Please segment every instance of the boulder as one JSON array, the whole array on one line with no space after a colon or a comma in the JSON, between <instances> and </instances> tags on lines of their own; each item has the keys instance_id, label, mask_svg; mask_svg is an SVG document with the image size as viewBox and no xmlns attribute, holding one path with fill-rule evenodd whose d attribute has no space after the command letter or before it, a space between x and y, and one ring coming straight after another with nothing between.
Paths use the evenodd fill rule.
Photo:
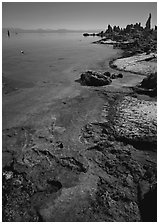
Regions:
<instances>
[{"instance_id":1,"label":"boulder","mask_svg":"<svg viewBox=\"0 0 159 224\"><path fill-rule=\"evenodd\" d=\"M157 88L157 72L155 73L153 73L148 76L149 77L144 78L141 84L142 87L148 89L152 89Z\"/></svg>"},{"instance_id":2,"label":"boulder","mask_svg":"<svg viewBox=\"0 0 159 224\"><path fill-rule=\"evenodd\" d=\"M153 73L152 73L145 78L143 80L139 85L134 88L135 91L140 94L145 94L150 96L151 97L156 97L157 95L157 72Z\"/></svg>"},{"instance_id":3,"label":"boulder","mask_svg":"<svg viewBox=\"0 0 159 224\"><path fill-rule=\"evenodd\" d=\"M111 76L110 72L105 72L102 74L108 77L112 77Z\"/></svg>"},{"instance_id":4,"label":"boulder","mask_svg":"<svg viewBox=\"0 0 159 224\"><path fill-rule=\"evenodd\" d=\"M123 74L121 73L120 73L116 76L119 78L123 78Z\"/></svg>"},{"instance_id":5,"label":"boulder","mask_svg":"<svg viewBox=\"0 0 159 224\"><path fill-rule=\"evenodd\" d=\"M88 33L84 33L83 36L89 36L89 34Z\"/></svg>"},{"instance_id":6,"label":"boulder","mask_svg":"<svg viewBox=\"0 0 159 224\"><path fill-rule=\"evenodd\" d=\"M111 79L116 79L117 77L115 73L111 74Z\"/></svg>"},{"instance_id":7,"label":"boulder","mask_svg":"<svg viewBox=\"0 0 159 224\"><path fill-rule=\"evenodd\" d=\"M112 73L110 77L111 77L111 79L123 78L123 74L121 73L118 74Z\"/></svg>"},{"instance_id":8,"label":"boulder","mask_svg":"<svg viewBox=\"0 0 159 224\"><path fill-rule=\"evenodd\" d=\"M111 83L111 79L103 74L98 72L94 72L94 71L89 70L81 74L81 76L80 80L81 84L91 86L98 86L109 85Z\"/></svg>"}]
</instances>

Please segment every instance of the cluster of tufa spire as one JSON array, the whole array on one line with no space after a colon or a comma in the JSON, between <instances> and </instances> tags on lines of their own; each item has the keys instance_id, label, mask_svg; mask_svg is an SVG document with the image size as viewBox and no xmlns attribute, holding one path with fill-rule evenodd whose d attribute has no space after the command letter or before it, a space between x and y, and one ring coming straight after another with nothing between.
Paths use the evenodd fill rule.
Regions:
<instances>
[{"instance_id":1,"label":"cluster of tufa spire","mask_svg":"<svg viewBox=\"0 0 159 224\"><path fill-rule=\"evenodd\" d=\"M124 31L128 33L134 30L140 30L138 31L146 29L144 30L151 30L151 14L150 12L149 17L146 22L145 28L144 29L141 25L141 23L132 24L125 26L127 27L123 29L118 26L114 26L113 29L109 23L107 30L106 29L105 33L109 34L113 32L117 32L118 33L123 30ZM155 26L155 30L157 30L157 26Z\"/></svg>"}]
</instances>

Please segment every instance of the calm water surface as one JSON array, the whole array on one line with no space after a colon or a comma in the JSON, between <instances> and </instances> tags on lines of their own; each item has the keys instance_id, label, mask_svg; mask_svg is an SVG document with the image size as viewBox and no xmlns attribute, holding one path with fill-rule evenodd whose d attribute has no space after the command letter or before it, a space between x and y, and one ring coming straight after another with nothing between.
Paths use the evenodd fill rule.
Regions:
<instances>
[{"instance_id":1,"label":"calm water surface","mask_svg":"<svg viewBox=\"0 0 159 224\"><path fill-rule=\"evenodd\" d=\"M78 57L80 55L90 48L89 43L93 40L88 38L83 38L82 34L76 34L72 33L66 34L60 34L54 33L52 34L24 33L17 34L19 35L12 34L10 38L3 34L3 43L2 47L3 57L3 74L7 77L20 80L29 80L36 81L45 76L49 73L51 69L55 71L59 71L63 69L63 66L67 66L69 60L75 61ZM22 49L25 53L23 56L20 52Z\"/></svg>"},{"instance_id":2,"label":"calm water surface","mask_svg":"<svg viewBox=\"0 0 159 224\"><path fill-rule=\"evenodd\" d=\"M3 75L8 78L21 81L28 82L36 82L45 78L53 77L59 75L65 69L69 68L71 65L79 63L85 64L89 60L93 59L93 57L98 59L104 57L114 54L114 50L112 48L94 44L91 44L92 41L99 39L98 37L92 37L84 38L81 33L66 33L62 34L54 33L49 34L49 33L40 34L36 33L21 33L17 34L12 34L9 39L6 34L3 34L2 43L2 65ZM22 49L26 54L20 54ZM107 47L107 51L105 50Z\"/></svg>"},{"instance_id":3,"label":"calm water surface","mask_svg":"<svg viewBox=\"0 0 159 224\"><path fill-rule=\"evenodd\" d=\"M106 46L95 44L91 44L92 41L98 39L98 37L92 37L84 38L82 34L76 33L60 34L54 33L50 34L26 33L20 33L16 35L12 33L10 38L3 34L2 43L2 59L3 83L9 83L7 84L14 87L18 90L3 95L3 129L23 124L26 121L35 123L33 114L37 115L41 111L46 110L59 99L70 97L74 97L80 94L83 89L75 80L79 79L81 72L87 69L102 69L106 70L109 69L109 62L110 58L115 56L118 50L112 48L112 46ZM22 49L26 54L20 54Z\"/></svg>"}]
</instances>

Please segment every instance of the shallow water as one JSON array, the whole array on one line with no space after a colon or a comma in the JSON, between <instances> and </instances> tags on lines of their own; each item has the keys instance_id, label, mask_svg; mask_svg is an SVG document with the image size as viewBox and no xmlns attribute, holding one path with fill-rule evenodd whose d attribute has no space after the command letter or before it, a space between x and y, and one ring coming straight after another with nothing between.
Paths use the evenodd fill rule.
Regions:
<instances>
[{"instance_id":1,"label":"shallow water","mask_svg":"<svg viewBox=\"0 0 159 224\"><path fill-rule=\"evenodd\" d=\"M83 89L79 83L75 82L80 76L81 72L87 69L102 70L108 70L110 58L115 57L119 50L113 49L112 46L105 46L91 43L99 38L97 37L90 37L86 38L81 35L83 34L75 33L60 34L56 33L49 34L27 33L20 33L16 35L12 33L10 38L9 38L3 34L2 42L2 49L3 53L2 58L3 68L2 66L4 85L7 93L3 94L3 128L21 125L30 118L33 114L40 113L41 110L46 109L56 101L69 97L73 98L80 94ZM23 50L25 54L21 54L20 50ZM7 80L8 84L4 84Z\"/></svg>"},{"instance_id":2,"label":"shallow water","mask_svg":"<svg viewBox=\"0 0 159 224\"><path fill-rule=\"evenodd\" d=\"M9 39L4 33L2 40L2 54L3 76L20 81L27 82L36 82L40 80L47 78L56 78L57 73L60 74L60 72L68 68L73 64L80 62L84 64L91 56L93 60L94 55L97 59L97 60L103 58L111 56L114 51L111 47L104 47L99 45L91 44L91 42L98 39L98 37L92 37L84 38L81 33L66 33L62 34L56 33L46 33L42 34L34 33L21 33L17 34L11 34L11 37ZM20 53L23 49L24 54Z\"/></svg>"}]
</instances>

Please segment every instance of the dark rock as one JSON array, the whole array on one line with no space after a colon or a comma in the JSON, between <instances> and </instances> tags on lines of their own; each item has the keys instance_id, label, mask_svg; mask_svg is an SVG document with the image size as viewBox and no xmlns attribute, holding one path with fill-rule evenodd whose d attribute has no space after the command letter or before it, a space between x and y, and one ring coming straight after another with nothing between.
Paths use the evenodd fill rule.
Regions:
<instances>
[{"instance_id":1,"label":"dark rock","mask_svg":"<svg viewBox=\"0 0 159 224\"><path fill-rule=\"evenodd\" d=\"M93 33L85 33L82 35L86 37L87 36L94 36L92 37L96 36L99 36L99 34Z\"/></svg>"},{"instance_id":2,"label":"dark rock","mask_svg":"<svg viewBox=\"0 0 159 224\"><path fill-rule=\"evenodd\" d=\"M96 34L96 36L99 36L103 37L104 36L104 32L102 30L101 32Z\"/></svg>"},{"instance_id":3,"label":"dark rock","mask_svg":"<svg viewBox=\"0 0 159 224\"><path fill-rule=\"evenodd\" d=\"M105 72L102 74L108 77L112 77L111 76L110 72Z\"/></svg>"},{"instance_id":4,"label":"dark rock","mask_svg":"<svg viewBox=\"0 0 159 224\"><path fill-rule=\"evenodd\" d=\"M118 33L119 31L120 33L120 27L118 26L114 26L113 29L113 31Z\"/></svg>"},{"instance_id":5,"label":"dark rock","mask_svg":"<svg viewBox=\"0 0 159 224\"><path fill-rule=\"evenodd\" d=\"M56 180L47 180L48 185L50 185L49 190L50 193L56 192L62 188L62 186L61 182L60 182Z\"/></svg>"},{"instance_id":6,"label":"dark rock","mask_svg":"<svg viewBox=\"0 0 159 224\"><path fill-rule=\"evenodd\" d=\"M150 95L148 96L152 97L156 97L157 95L157 72L155 73L151 73L150 75L143 79L143 80L138 86L134 87L134 91L140 94Z\"/></svg>"},{"instance_id":7,"label":"dark rock","mask_svg":"<svg viewBox=\"0 0 159 224\"><path fill-rule=\"evenodd\" d=\"M85 36L85 37L90 35L88 33L84 33L83 36Z\"/></svg>"},{"instance_id":8,"label":"dark rock","mask_svg":"<svg viewBox=\"0 0 159 224\"><path fill-rule=\"evenodd\" d=\"M143 80L141 84L141 87L148 89L156 89L157 87L157 72L155 73L153 73L149 75L149 76L144 79Z\"/></svg>"},{"instance_id":9,"label":"dark rock","mask_svg":"<svg viewBox=\"0 0 159 224\"><path fill-rule=\"evenodd\" d=\"M148 192L141 196L142 190L141 186L139 186L139 205L141 216L143 222L157 222L157 184L153 184Z\"/></svg>"},{"instance_id":10,"label":"dark rock","mask_svg":"<svg viewBox=\"0 0 159 224\"><path fill-rule=\"evenodd\" d=\"M123 74L121 73L120 73L116 76L119 78L123 78Z\"/></svg>"},{"instance_id":11,"label":"dark rock","mask_svg":"<svg viewBox=\"0 0 159 224\"><path fill-rule=\"evenodd\" d=\"M151 14L150 12L149 16L148 20L147 20L145 29L148 30L152 29L151 28Z\"/></svg>"},{"instance_id":12,"label":"dark rock","mask_svg":"<svg viewBox=\"0 0 159 224\"><path fill-rule=\"evenodd\" d=\"M108 34L113 32L113 30L111 26L109 24L108 27L106 31L107 34L108 32Z\"/></svg>"},{"instance_id":13,"label":"dark rock","mask_svg":"<svg viewBox=\"0 0 159 224\"><path fill-rule=\"evenodd\" d=\"M112 74L111 75L111 79L116 79L117 77L118 76L114 73Z\"/></svg>"},{"instance_id":14,"label":"dark rock","mask_svg":"<svg viewBox=\"0 0 159 224\"><path fill-rule=\"evenodd\" d=\"M121 28L118 26L114 26L113 28L109 25L105 32L102 32L96 35L103 37L104 37L113 41L116 41L113 43L113 47L123 49L125 53L125 51L131 51L133 55L140 51L141 52L156 52L157 50L157 27L156 25L155 29L151 29L151 14L149 14L149 17L146 23L146 27L144 29L141 25L141 23L132 24L128 24L125 28ZM103 43L102 39L97 41L93 43L99 43L99 44Z\"/></svg>"},{"instance_id":15,"label":"dark rock","mask_svg":"<svg viewBox=\"0 0 159 224\"><path fill-rule=\"evenodd\" d=\"M57 142L57 147L62 148L63 148L63 143L61 142Z\"/></svg>"},{"instance_id":16,"label":"dark rock","mask_svg":"<svg viewBox=\"0 0 159 224\"><path fill-rule=\"evenodd\" d=\"M81 74L81 79L80 77L81 84L91 86L98 86L109 85L111 83L111 79L108 77L107 77L103 74L97 72L91 71L87 71Z\"/></svg>"}]
</instances>

